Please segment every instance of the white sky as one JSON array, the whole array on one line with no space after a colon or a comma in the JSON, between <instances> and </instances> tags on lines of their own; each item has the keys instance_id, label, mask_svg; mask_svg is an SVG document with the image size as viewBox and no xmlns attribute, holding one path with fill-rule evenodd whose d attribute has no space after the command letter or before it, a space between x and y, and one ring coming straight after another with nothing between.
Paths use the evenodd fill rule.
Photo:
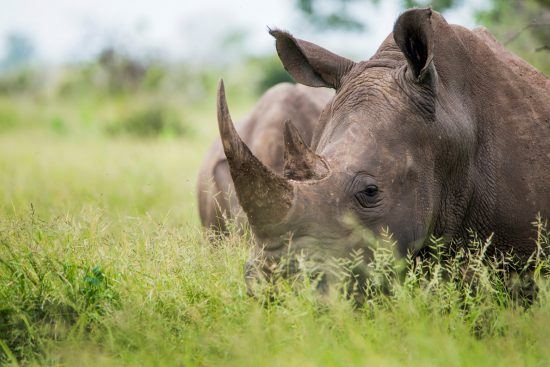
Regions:
<instances>
[{"instance_id":1,"label":"white sky","mask_svg":"<svg viewBox=\"0 0 550 367\"><path fill-rule=\"evenodd\" d=\"M148 0L0 0L0 58L5 49L4 41L7 34L14 31L26 34L34 41L40 60L54 63L87 58L97 53L107 41L114 42L119 46L135 52L142 50L155 50L170 58L186 58L198 61L220 58L219 45L223 37L236 30L246 32L247 42L241 47L248 52L255 53L268 52L273 49L273 41L267 32L267 26L273 26L289 30L297 36L315 42L335 51L365 59L372 54L380 43L390 32L399 13L399 0L381 0L377 7L367 2L354 5L354 12L369 25L366 33L353 35L336 33L326 34L313 33L302 24L291 0ZM471 9L479 6L480 1L466 0L466 6L446 14L447 21L470 27L474 25Z\"/></svg>"}]
</instances>

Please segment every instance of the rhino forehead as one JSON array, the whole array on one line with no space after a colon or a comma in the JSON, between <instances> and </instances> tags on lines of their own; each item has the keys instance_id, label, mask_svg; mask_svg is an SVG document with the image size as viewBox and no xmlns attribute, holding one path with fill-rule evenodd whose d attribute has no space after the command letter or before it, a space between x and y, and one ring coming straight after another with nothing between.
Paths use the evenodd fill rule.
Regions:
<instances>
[{"instance_id":1,"label":"rhino forehead","mask_svg":"<svg viewBox=\"0 0 550 367\"><path fill-rule=\"evenodd\" d=\"M351 117L335 125L328 134L324 135L318 148L318 152L327 159L336 160L341 159L342 163L349 162L354 159L359 159L363 152L368 152L376 149L377 138L372 130L363 126L361 117Z\"/></svg>"},{"instance_id":2,"label":"rhino forehead","mask_svg":"<svg viewBox=\"0 0 550 367\"><path fill-rule=\"evenodd\" d=\"M399 95L400 90L396 80L396 76L395 69L383 67L367 67L360 62L344 81L342 86L338 91L335 96L332 107L334 112L354 110L358 107L375 103L380 107L387 105L391 107L394 103L395 98Z\"/></svg>"},{"instance_id":3,"label":"rhino forehead","mask_svg":"<svg viewBox=\"0 0 550 367\"><path fill-rule=\"evenodd\" d=\"M342 164L347 163L363 162L383 148L388 156L401 151L403 146L407 144L406 129L400 126L402 113L395 111L385 114L378 111L371 112L367 109L352 112L348 115L330 121L321 137L317 146L317 153L329 159L340 160Z\"/></svg>"},{"instance_id":4,"label":"rhino forehead","mask_svg":"<svg viewBox=\"0 0 550 367\"><path fill-rule=\"evenodd\" d=\"M317 146L320 151L333 144L349 144L356 141L360 142L366 138L395 133L395 124L400 122L399 118L407 108L407 98L394 80L385 80L376 79L361 83L353 82L337 94L331 106L330 115L327 122L323 126Z\"/></svg>"}]
</instances>

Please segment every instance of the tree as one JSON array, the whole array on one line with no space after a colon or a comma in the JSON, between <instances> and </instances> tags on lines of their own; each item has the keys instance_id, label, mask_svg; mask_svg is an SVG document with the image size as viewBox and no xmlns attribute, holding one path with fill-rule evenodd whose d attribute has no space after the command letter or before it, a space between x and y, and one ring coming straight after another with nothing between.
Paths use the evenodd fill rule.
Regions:
<instances>
[{"instance_id":1,"label":"tree","mask_svg":"<svg viewBox=\"0 0 550 367\"><path fill-rule=\"evenodd\" d=\"M352 13L351 4L369 1L376 4L380 3L380 0L296 0L295 5L304 17L306 21L318 30L327 31L337 29L349 31L364 31L365 25ZM463 0L434 0L430 2L421 0L400 0L403 9L413 7L427 6L428 4L434 9L442 12L452 7L460 5Z\"/></svg>"},{"instance_id":2,"label":"tree","mask_svg":"<svg viewBox=\"0 0 550 367\"><path fill-rule=\"evenodd\" d=\"M550 51L550 0L489 0L489 5L486 10L476 12L476 21L488 28L495 37L509 49L527 61L547 75L550 73L550 63L548 55ZM376 4L381 0L295 0L295 5L307 22L319 31L343 30L352 32L363 31L366 27L353 13L351 4L366 1ZM463 0L400 0L402 9L429 6L442 13L450 9L465 5Z\"/></svg>"},{"instance_id":3,"label":"tree","mask_svg":"<svg viewBox=\"0 0 550 367\"><path fill-rule=\"evenodd\" d=\"M306 20L317 29L321 30L340 29L351 31L364 31L365 25L350 13L348 7L349 3L356 2L358 0L296 0L296 5ZM373 0L374 2L378 2L378 0Z\"/></svg>"},{"instance_id":4,"label":"tree","mask_svg":"<svg viewBox=\"0 0 550 367\"><path fill-rule=\"evenodd\" d=\"M550 75L550 60L548 52L550 52L550 0L493 0L492 7L486 11L482 11L477 14L477 21L487 27L498 40L511 51L518 55L547 75Z\"/></svg>"},{"instance_id":5,"label":"tree","mask_svg":"<svg viewBox=\"0 0 550 367\"><path fill-rule=\"evenodd\" d=\"M14 69L27 64L32 60L35 54L35 48L31 39L27 35L20 33L14 32L7 35L6 40L6 52L4 57L0 63L0 66L5 69Z\"/></svg>"}]
</instances>

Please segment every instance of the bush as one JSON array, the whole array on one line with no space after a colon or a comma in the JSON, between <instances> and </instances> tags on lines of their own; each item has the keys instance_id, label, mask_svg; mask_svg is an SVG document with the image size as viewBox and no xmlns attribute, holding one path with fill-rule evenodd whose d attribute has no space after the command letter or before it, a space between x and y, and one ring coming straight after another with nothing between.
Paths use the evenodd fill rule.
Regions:
<instances>
[{"instance_id":1,"label":"bush","mask_svg":"<svg viewBox=\"0 0 550 367\"><path fill-rule=\"evenodd\" d=\"M0 76L0 94L6 94L6 95L22 93L39 90L43 86L44 82L35 70L26 68L6 73Z\"/></svg>"},{"instance_id":2,"label":"bush","mask_svg":"<svg viewBox=\"0 0 550 367\"><path fill-rule=\"evenodd\" d=\"M62 254L57 258L43 251L24 247L10 248L14 245L11 238L0 242L0 311L0 362L3 355L9 359L23 359L35 356L44 348L44 339L58 340L66 338L70 328L75 325L84 330L96 323L105 315L118 307L119 297L113 286L113 278L98 266L84 263L74 263L67 259L62 259Z\"/></svg>"},{"instance_id":3,"label":"bush","mask_svg":"<svg viewBox=\"0 0 550 367\"><path fill-rule=\"evenodd\" d=\"M3 102L0 105L0 132L8 130L16 126L20 119L19 113L16 108L12 104Z\"/></svg>"},{"instance_id":4,"label":"bush","mask_svg":"<svg viewBox=\"0 0 550 367\"><path fill-rule=\"evenodd\" d=\"M25 365L218 366L267 366L444 365L453 360L455 365L547 365L549 358L547 331L550 326L548 259L533 257L531 275L538 288L538 295L527 309L509 293L507 277L485 253L491 242L472 237L471 243L456 254L449 254L447 246L439 239L433 239L429 257L398 259L393 253L395 242L388 232L372 242L372 261L364 265L359 250L348 259L332 259L330 269L341 282L343 292L334 292L320 298L306 261L298 263L303 276L297 279L281 278L258 285L264 292L256 299L246 296L243 267L251 252L246 238L233 232L227 237L214 239L216 246L209 246L195 229L150 217L110 216L97 207L76 214L43 219L35 215L0 220L0 362ZM363 283L367 297L358 308L345 294L353 295L356 269L366 265L367 277ZM539 220L537 242L540 251L548 246L548 232L543 221Z\"/></svg>"},{"instance_id":5,"label":"bush","mask_svg":"<svg viewBox=\"0 0 550 367\"><path fill-rule=\"evenodd\" d=\"M110 135L126 135L143 138L151 138L161 136L181 136L190 132L189 126L182 125L178 115L175 111L160 105L154 105L132 113L119 121L108 124L105 131Z\"/></svg>"},{"instance_id":6,"label":"bush","mask_svg":"<svg viewBox=\"0 0 550 367\"><path fill-rule=\"evenodd\" d=\"M100 53L97 60L98 65L99 65L108 90L113 93L132 90L139 86L146 74L148 68L142 62L128 55L119 52L112 48L107 48Z\"/></svg>"},{"instance_id":7,"label":"bush","mask_svg":"<svg viewBox=\"0 0 550 367\"><path fill-rule=\"evenodd\" d=\"M260 95L264 93L269 88L279 83L286 82L294 83L294 81L283 67L279 59L274 55L261 58L255 58L248 61L249 64L257 69L257 74L260 76L256 83L256 92Z\"/></svg>"}]
</instances>

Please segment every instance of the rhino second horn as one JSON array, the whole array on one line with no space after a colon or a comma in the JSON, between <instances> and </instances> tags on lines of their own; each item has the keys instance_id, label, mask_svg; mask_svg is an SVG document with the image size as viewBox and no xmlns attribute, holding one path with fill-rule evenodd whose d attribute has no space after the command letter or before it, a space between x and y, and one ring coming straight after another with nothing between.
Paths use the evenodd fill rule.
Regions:
<instances>
[{"instance_id":1,"label":"rhino second horn","mask_svg":"<svg viewBox=\"0 0 550 367\"><path fill-rule=\"evenodd\" d=\"M220 80L218 87L217 106L218 126L225 154L227 158L237 197L247 216L250 223L255 229L257 233L267 232L269 228L283 220L291 207L294 193L293 186L289 181L277 175L257 159L239 136L232 121L227 105L223 80Z\"/></svg>"},{"instance_id":2,"label":"rhino second horn","mask_svg":"<svg viewBox=\"0 0 550 367\"><path fill-rule=\"evenodd\" d=\"M297 180L305 180L320 179L324 177L328 174L328 168L324 160L311 150L304 141L294 124L290 120L286 120L284 126L284 174L286 178Z\"/></svg>"}]
</instances>

